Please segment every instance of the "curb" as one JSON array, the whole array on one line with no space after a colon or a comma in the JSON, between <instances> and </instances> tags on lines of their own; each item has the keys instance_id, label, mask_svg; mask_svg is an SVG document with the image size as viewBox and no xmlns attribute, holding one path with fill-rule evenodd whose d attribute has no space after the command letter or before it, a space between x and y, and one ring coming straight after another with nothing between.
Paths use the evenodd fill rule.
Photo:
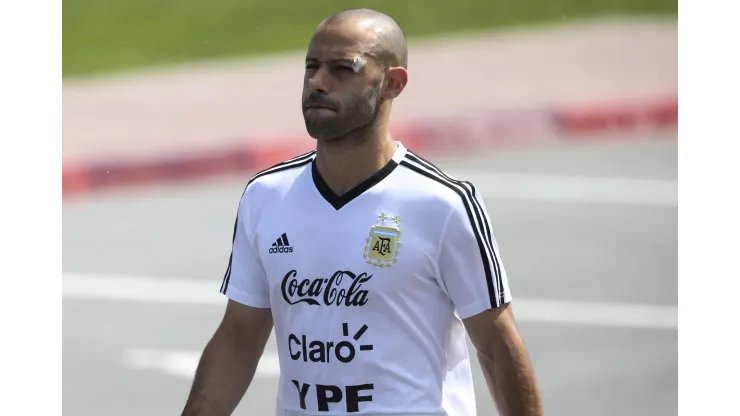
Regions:
<instances>
[{"instance_id":1,"label":"curb","mask_svg":"<svg viewBox=\"0 0 740 416\"><path fill-rule=\"evenodd\" d=\"M406 146L418 152L430 154L462 154L487 149L532 146L573 141L594 140L593 133L625 133L655 131L676 127L678 120L678 100L676 95L653 99L548 109L531 109L486 111L475 114L455 115L446 119L412 120L392 128L392 134L402 140ZM267 137L252 146L234 145L198 152L156 156L141 160L114 160L83 162L64 162L62 176L62 190L65 197L117 187L131 187L170 181L182 181L205 177L260 170L313 148L314 144L304 133L276 138Z\"/></svg>"}]
</instances>

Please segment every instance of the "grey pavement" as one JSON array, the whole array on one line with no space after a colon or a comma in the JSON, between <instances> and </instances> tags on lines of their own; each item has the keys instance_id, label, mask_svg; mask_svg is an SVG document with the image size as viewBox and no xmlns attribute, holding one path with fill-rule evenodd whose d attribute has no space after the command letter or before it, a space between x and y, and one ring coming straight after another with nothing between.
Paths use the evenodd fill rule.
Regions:
<instances>
[{"instance_id":1,"label":"grey pavement","mask_svg":"<svg viewBox=\"0 0 740 416\"><path fill-rule=\"evenodd\" d=\"M521 201L490 197L486 201L515 297L663 305L677 305L677 207L663 207ZM235 211L246 177L219 180L103 193L63 202L63 268L65 273L120 274L161 277L208 279L216 292L227 261ZM91 300L64 299L63 315L64 413L72 416L179 414L190 386L190 379L127 367L122 358L129 348L202 349L220 319L222 307L205 305L189 306ZM518 324L531 352L543 392L547 415L674 415L677 411L677 331L673 329L644 329L551 323L525 322ZM440 160L440 166L506 172L676 180L678 143L674 140L601 143L584 146L490 153L460 160ZM257 379L235 414L242 415L269 415L274 406L275 379ZM496 414L473 356L479 415ZM275 350L272 340L267 349Z\"/></svg>"}]
</instances>

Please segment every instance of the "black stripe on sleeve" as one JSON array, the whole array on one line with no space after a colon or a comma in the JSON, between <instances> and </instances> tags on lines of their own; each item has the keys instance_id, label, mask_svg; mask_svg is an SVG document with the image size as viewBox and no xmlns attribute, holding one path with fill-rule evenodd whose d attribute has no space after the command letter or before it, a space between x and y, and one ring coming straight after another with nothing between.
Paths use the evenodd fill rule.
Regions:
<instances>
[{"instance_id":1,"label":"black stripe on sleeve","mask_svg":"<svg viewBox=\"0 0 740 416\"><path fill-rule=\"evenodd\" d=\"M476 197L476 190L472 182L459 180L453 178L424 158L414 153L409 151L407 155L408 158L416 163L436 172L437 174L450 182L457 184L463 187L470 200L474 203L476 212L482 219L483 213L483 209ZM483 231L491 249L493 248L491 229L487 221L484 221L484 229Z\"/></svg>"},{"instance_id":2,"label":"black stripe on sleeve","mask_svg":"<svg viewBox=\"0 0 740 416\"><path fill-rule=\"evenodd\" d=\"M500 272L499 262L494 250L490 236L490 227L481 207L474 195L475 189L469 182L463 182L450 177L430 163L409 152L400 164L409 169L441 184L452 190L461 198L478 245L484 268L491 306L499 307L503 299L503 284Z\"/></svg>"},{"instance_id":3,"label":"black stripe on sleeve","mask_svg":"<svg viewBox=\"0 0 740 416\"><path fill-rule=\"evenodd\" d=\"M500 266L500 259L498 251L493 242L493 235L491 231L490 219L488 218L486 213L479 198L480 194L476 192L476 190L472 183L466 182L471 187L475 204L479 207L482 213L482 217L487 234L489 248L491 251L494 261L494 265L496 270L498 293L499 298L497 304L503 304L505 292Z\"/></svg>"},{"instance_id":4,"label":"black stripe on sleeve","mask_svg":"<svg viewBox=\"0 0 740 416\"><path fill-rule=\"evenodd\" d=\"M231 269L233 257L233 247L235 239L238 226L238 213L234 225L234 230L232 240L232 249L230 254L226 272L225 272L220 291L224 295L228 286L231 274Z\"/></svg>"},{"instance_id":5,"label":"black stripe on sleeve","mask_svg":"<svg viewBox=\"0 0 740 416\"><path fill-rule=\"evenodd\" d=\"M481 225L490 251L497 277L496 282L498 298L501 300L497 304L503 301L504 291L503 280L501 274L499 257L494 246L490 222L486 217L486 213L478 198L480 194L476 192L476 189L471 182L454 179L429 161L409 150L407 157L428 168L433 170L449 181L457 184L465 188L467 194L474 206L476 213L481 220Z\"/></svg>"}]
</instances>

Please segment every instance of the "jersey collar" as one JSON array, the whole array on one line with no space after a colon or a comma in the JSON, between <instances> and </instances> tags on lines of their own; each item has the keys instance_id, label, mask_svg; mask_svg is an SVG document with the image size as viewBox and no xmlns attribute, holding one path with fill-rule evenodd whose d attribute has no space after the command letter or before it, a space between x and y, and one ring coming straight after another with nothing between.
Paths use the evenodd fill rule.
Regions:
<instances>
[{"instance_id":1,"label":"jersey collar","mask_svg":"<svg viewBox=\"0 0 740 416\"><path fill-rule=\"evenodd\" d=\"M382 181L392 173L404 158L407 150L401 142L396 141L397 149L392 158L386 165L371 176L347 192L341 195L336 195L325 182L318 171L315 158L312 163L312 175L313 181L318 191L324 199L332 205L337 211Z\"/></svg>"}]
</instances>

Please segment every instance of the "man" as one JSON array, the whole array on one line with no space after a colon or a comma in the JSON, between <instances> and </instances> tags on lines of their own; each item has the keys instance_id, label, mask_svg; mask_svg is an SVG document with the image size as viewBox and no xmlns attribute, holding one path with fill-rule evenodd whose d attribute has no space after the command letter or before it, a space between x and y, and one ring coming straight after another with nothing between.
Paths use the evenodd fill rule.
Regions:
<instances>
[{"instance_id":1,"label":"man","mask_svg":"<svg viewBox=\"0 0 740 416\"><path fill-rule=\"evenodd\" d=\"M281 371L276 407L278 415L357 414L372 415L475 416L475 400L465 335L467 331L477 351L487 384L503 416L542 414L538 389L526 349L515 327L507 278L480 194L472 184L453 179L387 135L392 102L401 94L408 81L406 43L401 29L390 17L370 9L344 11L325 19L315 31L307 51L303 93L303 113L308 133L317 140L316 150L281 163L255 175L246 186L238 208L231 256L221 290L229 299L222 322L204 350L183 416L230 416L248 388L274 324Z\"/></svg>"}]
</instances>

